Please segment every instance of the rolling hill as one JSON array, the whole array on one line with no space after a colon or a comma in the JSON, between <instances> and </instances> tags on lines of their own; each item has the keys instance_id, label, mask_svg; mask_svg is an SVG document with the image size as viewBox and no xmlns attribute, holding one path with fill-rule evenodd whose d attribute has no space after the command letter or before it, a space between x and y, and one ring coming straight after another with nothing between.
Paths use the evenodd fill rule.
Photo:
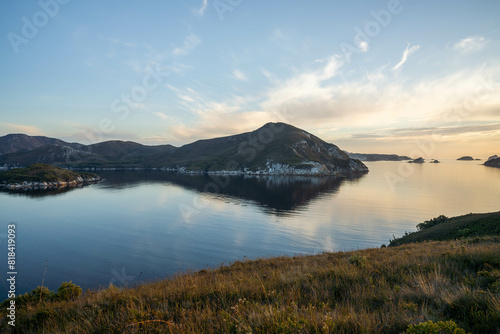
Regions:
<instances>
[{"instance_id":1,"label":"rolling hill","mask_svg":"<svg viewBox=\"0 0 500 334\"><path fill-rule=\"evenodd\" d=\"M284 123L269 123L254 131L225 137L201 140L177 148L171 145L148 146L133 142L111 141L91 145L71 144L62 141L49 143L48 145L35 147L28 151L19 149L18 151L0 156L0 164L8 167L26 166L35 163L45 163L68 168L159 168L183 172L245 172L269 174L324 175L333 175L337 176L368 172L368 168L357 159L352 159L335 145L328 143L305 131ZM0 137L0 145L5 141L5 137Z\"/></svg>"},{"instance_id":2,"label":"rolling hill","mask_svg":"<svg viewBox=\"0 0 500 334\"><path fill-rule=\"evenodd\" d=\"M28 151L45 146L52 145L62 146L66 146L77 149L83 147L84 145L76 143L68 143L64 141L58 139L41 136L31 136L23 134L10 134L5 136L0 137L0 155L19 152Z\"/></svg>"}]
</instances>

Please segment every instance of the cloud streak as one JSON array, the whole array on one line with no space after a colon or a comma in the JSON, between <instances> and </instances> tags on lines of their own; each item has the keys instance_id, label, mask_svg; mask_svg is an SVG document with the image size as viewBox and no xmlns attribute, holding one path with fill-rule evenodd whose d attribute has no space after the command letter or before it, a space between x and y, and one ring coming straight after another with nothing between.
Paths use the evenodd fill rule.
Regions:
<instances>
[{"instance_id":1,"label":"cloud streak","mask_svg":"<svg viewBox=\"0 0 500 334\"><path fill-rule=\"evenodd\" d=\"M6 133L21 133L31 135L43 135L43 133L41 129L35 126L21 124L5 123L0 123L0 131Z\"/></svg>"},{"instance_id":2,"label":"cloud streak","mask_svg":"<svg viewBox=\"0 0 500 334\"><path fill-rule=\"evenodd\" d=\"M194 34L189 34L184 41L182 46L180 47L176 47L172 52L173 55L176 56L186 55L187 54L196 48L201 42L200 38Z\"/></svg>"},{"instance_id":3,"label":"cloud streak","mask_svg":"<svg viewBox=\"0 0 500 334\"><path fill-rule=\"evenodd\" d=\"M209 0L203 0L203 2L200 8L197 12L200 16L204 15L204 13L207 7L208 1Z\"/></svg>"},{"instance_id":4,"label":"cloud streak","mask_svg":"<svg viewBox=\"0 0 500 334\"><path fill-rule=\"evenodd\" d=\"M298 125L307 130L318 131L325 129L342 129L342 133L352 133L360 128L387 127L388 124L406 129L398 132L385 133L390 139L397 133L402 136L410 135L410 129L415 129L414 134L428 134L436 128L447 134L458 133L463 130L474 132L472 128L452 128L460 123L465 126L498 116L496 106L500 105L500 88L496 86L483 87L485 79L490 74L500 73L500 68L479 66L468 70L459 70L444 76L423 78L412 84L403 84L402 80L396 78L385 65L368 72L359 78L346 81L341 78L347 70L339 57L332 56L326 60L315 64L316 70L307 70L285 79L271 82L271 87L258 96L234 96L221 100L214 100L185 89L180 89L170 86L186 109L198 117L195 123L181 126L173 126L167 130L177 141L188 142L202 137L207 138L252 130L270 121L281 121ZM474 127L481 133L496 131L498 121L490 127ZM456 111L456 105L465 102L469 109ZM335 131L327 130L325 136L332 136ZM419 126L429 125L429 130Z\"/></svg>"},{"instance_id":5,"label":"cloud streak","mask_svg":"<svg viewBox=\"0 0 500 334\"><path fill-rule=\"evenodd\" d=\"M232 74L235 79L242 81L248 81L248 79L245 73L244 73L240 70L237 69L233 70Z\"/></svg>"},{"instance_id":6,"label":"cloud streak","mask_svg":"<svg viewBox=\"0 0 500 334\"><path fill-rule=\"evenodd\" d=\"M399 63L397 64L392 68L394 71L397 70L403 66L403 64L405 64L408 59L408 57L419 49L420 49L420 45L415 45L411 47L409 42L405 50Z\"/></svg>"},{"instance_id":7,"label":"cloud streak","mask_svg":"<svg viewBox=\"0 0 500 334\"><path fill-rule=\"evenodd\" d=\"M475 37L470 37L462 39L453 45L452 49L462 54L465 54L478 51L482 49L490 41L486 40L483 36L479 36Z\"/></svg>"},{"instance_id":8,"label":"cloud streak","mask_svg":"<svg viewBox=\"0 0 500 334\"><path fill-rule=\"evenodd\" d=\"M470 125L460 126L443 126L431 127L409 128L405 128L383 129L379 131L353 134L351 137L354 139L397 139L408 138L413 139L421 137L440 136L480 135L494 132L500 134L500 123L495 124Z\"/></svg>"}]
</instances>

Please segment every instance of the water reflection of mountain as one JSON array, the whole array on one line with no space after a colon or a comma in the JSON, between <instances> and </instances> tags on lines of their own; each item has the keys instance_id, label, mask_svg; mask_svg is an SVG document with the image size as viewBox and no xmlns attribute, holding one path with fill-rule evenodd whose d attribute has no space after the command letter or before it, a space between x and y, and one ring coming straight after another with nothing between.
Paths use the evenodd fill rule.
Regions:
<instances>
[{"instance_id":1,"label":"water reflection of mountain","mask_svg":"<svg viewBox=\"0 0 500 334\"><path fill-rule=\"evenodd\" d=\"M97 173L105 180L98 187L113 189L124 189L147 183L153 183L164 182L199 192L213 193L225 197L231 197L240 200L254 202L268 213L281 214L297 210L306 205L311 201L326 194L336 193L344 182L356 182L364 176L353 178L313 177L307 176L248 176L244 175L238 176L212 175L186 175L156 171L115 171L113 172L101 172Z\"/></svg>"},{"instance_id":2,"label":"water reflection of mountain","mask_svg":"<svg viewBox=\"0 0 500 334\"><path fill-rule=\"evenodd\" d=\"M50 196L62 195L68 192L88 186L88 185L79 184L71 187L49 188L44 189L36 188L12 189L13 190L5 189L1 189L0 191L5 192L13 196L23 196L33 198L40 198Z\"/></svg>"}]
</instances>

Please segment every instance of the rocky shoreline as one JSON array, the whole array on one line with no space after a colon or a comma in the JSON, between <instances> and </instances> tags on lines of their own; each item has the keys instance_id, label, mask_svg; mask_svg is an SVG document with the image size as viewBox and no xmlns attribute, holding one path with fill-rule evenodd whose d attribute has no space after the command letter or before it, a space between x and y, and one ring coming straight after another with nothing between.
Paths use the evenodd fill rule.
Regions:
<instances>
[{"instance_id":1,"label":"rocky shoreline","mask_svg":"<svg viewBox=\"0 0 500 334\"><path fill-rule=\"evenodd\" d=\"M265 168L257 170L251 170L247 169L243 170L222 170L212 171L192 170L185 167L172 167L142 168L136 167L132 168L102 167L77 168L79 169L72 168L71 170L85 171L89 171L93 172L98 171L160 171L191 175L248 175L277 176L281 175L286 176L329 176L340 177L367 173L369 169L356 166L358 170L352 171L340 169L338 170L332 170L321 164L313 162L309 163L313 166L310 168L300 168L288 165L276 163L268 164Z\"/></svg>"},{"instance_id":2,"label":"rocky shoreline","mask_svg":"<svg viewBox=\"0 0 500 334\"><path fill-rule=\"evenodd\" d=\"M79 185L90 184L96 183L102 180L100 177L94 178L82 178L80 177L74 180L66 182L65 181L49 182L32 182L24 181L21 183L0 183L0 189L15 190L39 189L43 190L44 189L50 189L70 187L75 187Z\"/></svg>"}]
</instances>

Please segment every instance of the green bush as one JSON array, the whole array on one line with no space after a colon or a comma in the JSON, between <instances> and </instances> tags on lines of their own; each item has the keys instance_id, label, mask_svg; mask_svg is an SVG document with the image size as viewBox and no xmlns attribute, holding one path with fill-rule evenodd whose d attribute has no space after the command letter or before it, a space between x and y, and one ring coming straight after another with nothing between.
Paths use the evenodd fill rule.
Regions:
<instances>
[{"instance_id":1,"label":"green bush","mask_svg":"<svg viewBox=\"0 0 500 334\"><path fill-rule=\"evenodd\" d=\"M466 334L465 330L458 327L456 323L450 320L445 322L441 321L436 323L429 321L416 325L409 325L406 332L408 334Z\"/></svg>"},{"instance_id":2,"label":"green bush","mask_svg":"<svg viewBox=\"0 0 500 334\"><path fill-rule=\"evenodd\" d=\"M16 299L16 305L22 305L32 303L37 303L41 301L44 301L51 300L54 295L55 294L46 287L42 287L38 286L38 287L30 292L23 295L19 295Z\"/></svg>"},{"instance_id":3,"label":"green bush","mask_svg":"<svg viewBox=\"0 0 500 334\"><path fill-rule=\"evenodd\" d=\"M58 287L58 291L55 295L56 298L60 300L73 300L75 299L82 294L82 289L78 286L74 284L73 284L71 280L70 282L63 282L59 288Z\"/></svg>"},{"instance_id":4,"label":"green bush","mask_svg":"<svg viewBox=\"0 0 500 334\"><path fill-rule=\"evenodd\" d=\"M421 223L417 225L416 226L418 230L423 230L437 225L446 222L448 219L449 218L443 215L441 215L437 217L423 223Z\"/></svg>"},{"instance_id":5,"label":"green bush","mask_svg":"<svg viewBox=\"0 0 500 334\"><path fill-rule=\"evenodd\" d=\"M349 263L353 264L361 268L365 266L367 261L367 258L358 254L355 254L349 258Z\"/></svg>"},{"instance_id":6,"label":"green bush","mask_svg":"<svg viewBox=\"0 0 500 334\"><path fill-rule=\"evenodd\" d=\"M75 299L82 294L82 289L78 286L71 282L63 282L59 288L57 293L52 292L46 287L38 287L30 292L20 295L15 298L16 304L17 307L28 304L37 304L41 302L62 301L71 300ZM0 308L4 309L10 304L10 299L7 299L0 304Z\"/></svg>"}]
</instances>

